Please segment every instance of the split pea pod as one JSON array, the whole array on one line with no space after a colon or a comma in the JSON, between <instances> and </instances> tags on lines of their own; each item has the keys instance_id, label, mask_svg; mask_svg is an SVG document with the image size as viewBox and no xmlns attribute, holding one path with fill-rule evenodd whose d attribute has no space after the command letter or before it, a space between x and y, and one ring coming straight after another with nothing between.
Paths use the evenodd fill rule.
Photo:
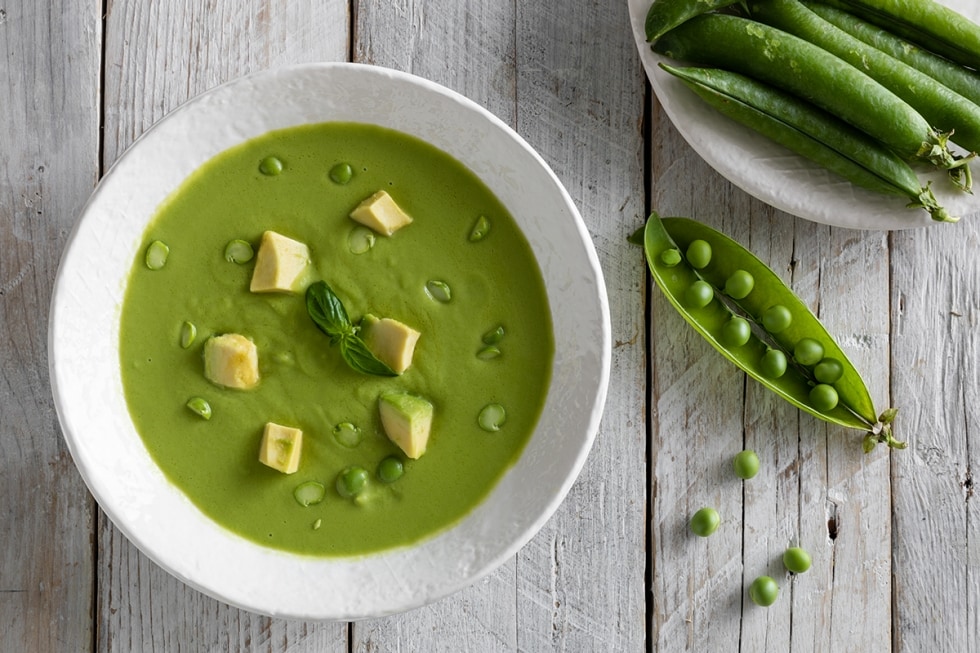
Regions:
<instances>
[{"instance_id":1,"label":"split pea pod","mask_svg":"<svg viewBox=\"0 0 980 653\"><path fill-rule=\"evenodd\" d=\"M905 446L892 437L891 424L896 412L888 409L879 418L862 377L818 319L768 266L732 239L703 224L684 218L661 218L654 212L644 227L643 242L648 265L655 282L682 317L720 353L763 386L805 412L830 423L866 431L865 449L869 451L877 441L899 449ZM710 299L695 300L691 287L710 287ZM750 326L747 334L743 322Z\"/></svg>"},{"instance_id":2,"label":"split pea pod","mask_svg":"<svg viewBox=\"0 0 980 653\"><path fill-rule=\"evenodd\" d=\"M843 10L818 2L804 0L803 4L812 11L852 36L929 75L949 88L975 103L980 104L980 75L973 71L924 49L886 30Z\"/></svg>"},{"instance_id":3,"label":"split pea pod","mask_svg":"<svg viewBox=\"0 0 980 653\"><path fill-rule=\"evenodd\" d=\"M652 43L659 39L665 33L689 19L707 12L732 5L741 0L654 0L647 13L645 21L645 32L647 41Z\"/></svg>"},{"instance_id":4,"label":"split pea pod","mask_svg":"<svg viewBox=\"0 0 980 653\"><path fill-rule=\"evenodd\" d=\"M980 68L980 26L953 10L933 0L825 0L830 4L859 15L888 30L951 60L974 69Z\"/></svg>"},{"instance_id":5,"label":"split pea pod","mask_svg":"<svg viewBox=\"0 0 980 653\"><path fill-rule=\"evenodd\" d=\"M710 105L729 117L852 182L875 192L904 196L913 201L907 206L925 208L936 221L955 222L958 218L952 216L939 204L928 186L923 187L911 167L893 152L862 132L799 98L742 75L725 70L689 67L677 68L661 64L661 68L676 76Z\"/></svg>"},{"instance_id":6,"label":"split pea pod","mask_svg":"<svg viewBox=\"0 0 980 653\"><path fill-rule=\"evenodd\" d=\"M719 14L703 14L685 22L664 35L653 47L656 52L675 59L732 70L780 88L813 103L867 133L909 160L923 160L945 169L961 166L948 149L945 135L937 133L922 116L903 100L861 71L820 47L776 28L745 18Z\"/></svg>"},{"instance_id":7,"label":"split pea pod","mask_svg":"<svg viewBox=\"0 0 980 653\"><path fill-rule=\"evenodd\" d=\"M749 0L748 5L751 16L755 19L804 39L823 48L866 73L918 111L933 127L950 133L950 140L973 152L980 151L980 107L927 75L846 33L821 17L796 0Z\"/></svg>"}]
</instances>

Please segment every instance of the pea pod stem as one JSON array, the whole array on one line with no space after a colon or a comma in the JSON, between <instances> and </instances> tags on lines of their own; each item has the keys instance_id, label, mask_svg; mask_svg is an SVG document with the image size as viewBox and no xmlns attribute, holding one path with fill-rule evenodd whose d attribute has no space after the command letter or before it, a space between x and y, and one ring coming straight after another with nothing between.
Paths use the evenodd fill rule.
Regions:
<instances>
[{"instance_id":1,"label":"pea pod stem","mask_svg":"<svg viewBox=\"0 0 980 653\"><path fill-rule=\"evenodd\" d=\"M980 69L980 27L962 15L934 0L824 0L829 4L853 13L946 58L973 69Z\"/></svg>"},{"instance_id":2,"label":"pea pod stem","mask_svg":"<svg viewBox=\"0 0 980 653\"><path fill-rule=\"evenodd\" d=\"M747 5L752 18L792 34L819 46L859 69L913 107L934 127L950 134L950 139L972 152L980 151L980 107L927 75L852 36L821 17L796 0L750 0Z\"/></svg>"},{"instance_id":3,"label":"pea pod stem","mask_svg":"<svg viewBox=\"0 0 980 653\"><path fill-rule=\"evenodd\" d=\"M946 136L936 132L923 117L903 100L861 71L820 47L780 30L746 18L719 14L702 14L685 22L664 35L652 48L659 53L672 58L732 70L780 88L816 105L867 133L909 160L921 160L943 169L962 167L965 161L957 161L948 148Z\"/></svg>"},{"instance_id":4,"label":"pea pod stem","mask_svg":"<svg viewBox=\"0 0 980 653\"><path fill-rule=\"evenodd\" d=\"M939 204L928 185L923 187L910 166L893 152L862 132L799 98L742 75L725 70L689 67L677 68L661 63L661 68L679 78L705 101L725 115L864 188L877 192L904 196L913 201L907 206L924 208L937 221L954 222L959 219L951 215Z\"/></svg>"}]
</instances>

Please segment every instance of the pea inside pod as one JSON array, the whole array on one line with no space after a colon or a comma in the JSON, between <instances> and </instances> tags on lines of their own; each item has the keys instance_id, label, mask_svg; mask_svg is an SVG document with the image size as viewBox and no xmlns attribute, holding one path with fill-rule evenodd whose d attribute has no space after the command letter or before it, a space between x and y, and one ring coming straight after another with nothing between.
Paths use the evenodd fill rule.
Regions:
<instances>
[{"instance_id":1,"label":"pea inside pod","mask_svg":"<svg viewBox=\"0 0 980 653\"><path fill-rule=\"evenodd\" d=\"M870 437L894 447L905 446L892 437L891 424L895 412L887 411L879 418L863 379L820 321L768 266L735 241L707 226L686 218L660 218L655 212L647 222L644 232L644 246L651 274L670 302L686 321L723 355L770 390L799 408L823 420L843 426L868 431ZM701 268L693 267L686 259L673 266L666 266L660 255L670 249L685 253L696 240L706 242L712 253L709 261ZM723 293L726 283L738 271L745 271L755 281L751 291L739 300ZM822 383L813 377L812 366L823 359L832 359L835 364L833 384ZM762 317L774 306L782 307L792 319L780 320L776 334L766 331ZM751 323L752 333L747 343L732 337L732 314ZM815 359L804 357L810 367L800 364L792 355L801 340L806 348L819 344L819 356L812 354ZM690 302L691 288L705 285L713 289L710 301L703 304Z\"/></svg>"}]
</instances>

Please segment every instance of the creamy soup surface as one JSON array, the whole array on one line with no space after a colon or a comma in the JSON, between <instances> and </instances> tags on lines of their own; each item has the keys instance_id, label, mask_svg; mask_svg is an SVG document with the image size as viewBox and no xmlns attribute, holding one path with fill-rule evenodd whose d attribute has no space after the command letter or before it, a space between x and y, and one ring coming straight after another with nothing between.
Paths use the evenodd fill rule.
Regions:
<instances>
[{"instance_id":1,"label":"creamy soup surface","mask_svg":"<svg viewBox=\"0 0 980 653\"><path fill-rule=\"evenodd\" d=\"M121 314L120 341L123 385L129 410L148 451L166 476L207 516L231 531L265 546L316 556L350 556L410 544L447 528L475 507L520 454L539 418L549 382L554 348L550 313L541 274L527 241L505 208L479 179L451 156L410 136L370 125L327 123L275 131L220 154L200 168L165 202L147 229L129 279ZM310 265L302 284L324 280L341 301L355 326L366 314L396 320L420 332L410 368L396 377L373 376L353 369L308 314L304 293L252 293L249 288L256 260L229 262L225 250L231 241L244 240L257 252L265 231L273 231L308 246ZM426 453L413 461L387 437L379 416L379 396L400 391L424 398L434 407ZM236 333L256 344L260 382L250 389L223 388L205 378L203 353L208 337ZM303 431L299 470L288 475L258 461L264 426L270 422ZM355 206L384 189L413 221L390 236L374 235L349 217ZM369 472L363 490L351 498L337 491L337 476L354 465ZM326 488L322 501L305 506L295 496L296 488L311 481ZM157 240L170 250L161 269L149 269L144 254ZM403 464L402 475L389 483L378 476L379 464L392 457ZM209 420L186 405L194 398L208 402ZM499 406L489 420L480 413L490 404ZM189 344L187 322L197 331ZM484 225L485 237L473 236Z\"/></svg>"}]
</instances>

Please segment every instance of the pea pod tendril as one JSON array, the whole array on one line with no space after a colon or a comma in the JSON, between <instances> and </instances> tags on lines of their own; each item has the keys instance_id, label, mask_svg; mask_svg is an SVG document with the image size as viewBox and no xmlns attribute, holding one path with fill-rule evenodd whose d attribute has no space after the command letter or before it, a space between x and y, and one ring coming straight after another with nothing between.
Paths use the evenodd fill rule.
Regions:
<instances>
[{"instance_id":1,"label":"pea pod tendril","mask_svg":"<svg viewBox=\"0 0 980 653\"><path fill-rule=\"evenodd\" d=\"M643 229L643 244L651 275L669 301L689 324L726 358L765 387L798 408L824 421L867 432L862 446L868 452L879 442L894 448L904 448L905 444L893 438L892 424L898 410L890 409L879 415L860 374L815 315L770 268L740 244L708 226L686 218L662 218L653 212ZM831 359L840 365L840 376L831 384L822 384L814 375L815 363L805 357L806 365L793 356L796 344L804 340L814 340L822 346L821 360ZM679 264L666 266L661 256L667 250L686 252L690 243L701 239L709 244L713 253L710 263L697 270L684 259ZM745 297L737 299L724 293L725 282L737 271L748 273L754 280L754 287ZM793 319L776 333L766 331L761 316L774 306L785 307ZM781 351L788 362L787 369L776 378L766 374L763 359L769 351ZM723 335L734 316L751 324L751 335L746 342ZM706 284L714 289L713 298L705 304L690 303L687 290L695 284ZM814 402L810 392L820 385L831 385L838 398L832 407L821 401ZM637 242L638 233L630 241Z\"/></svg>"}]
</instances>

